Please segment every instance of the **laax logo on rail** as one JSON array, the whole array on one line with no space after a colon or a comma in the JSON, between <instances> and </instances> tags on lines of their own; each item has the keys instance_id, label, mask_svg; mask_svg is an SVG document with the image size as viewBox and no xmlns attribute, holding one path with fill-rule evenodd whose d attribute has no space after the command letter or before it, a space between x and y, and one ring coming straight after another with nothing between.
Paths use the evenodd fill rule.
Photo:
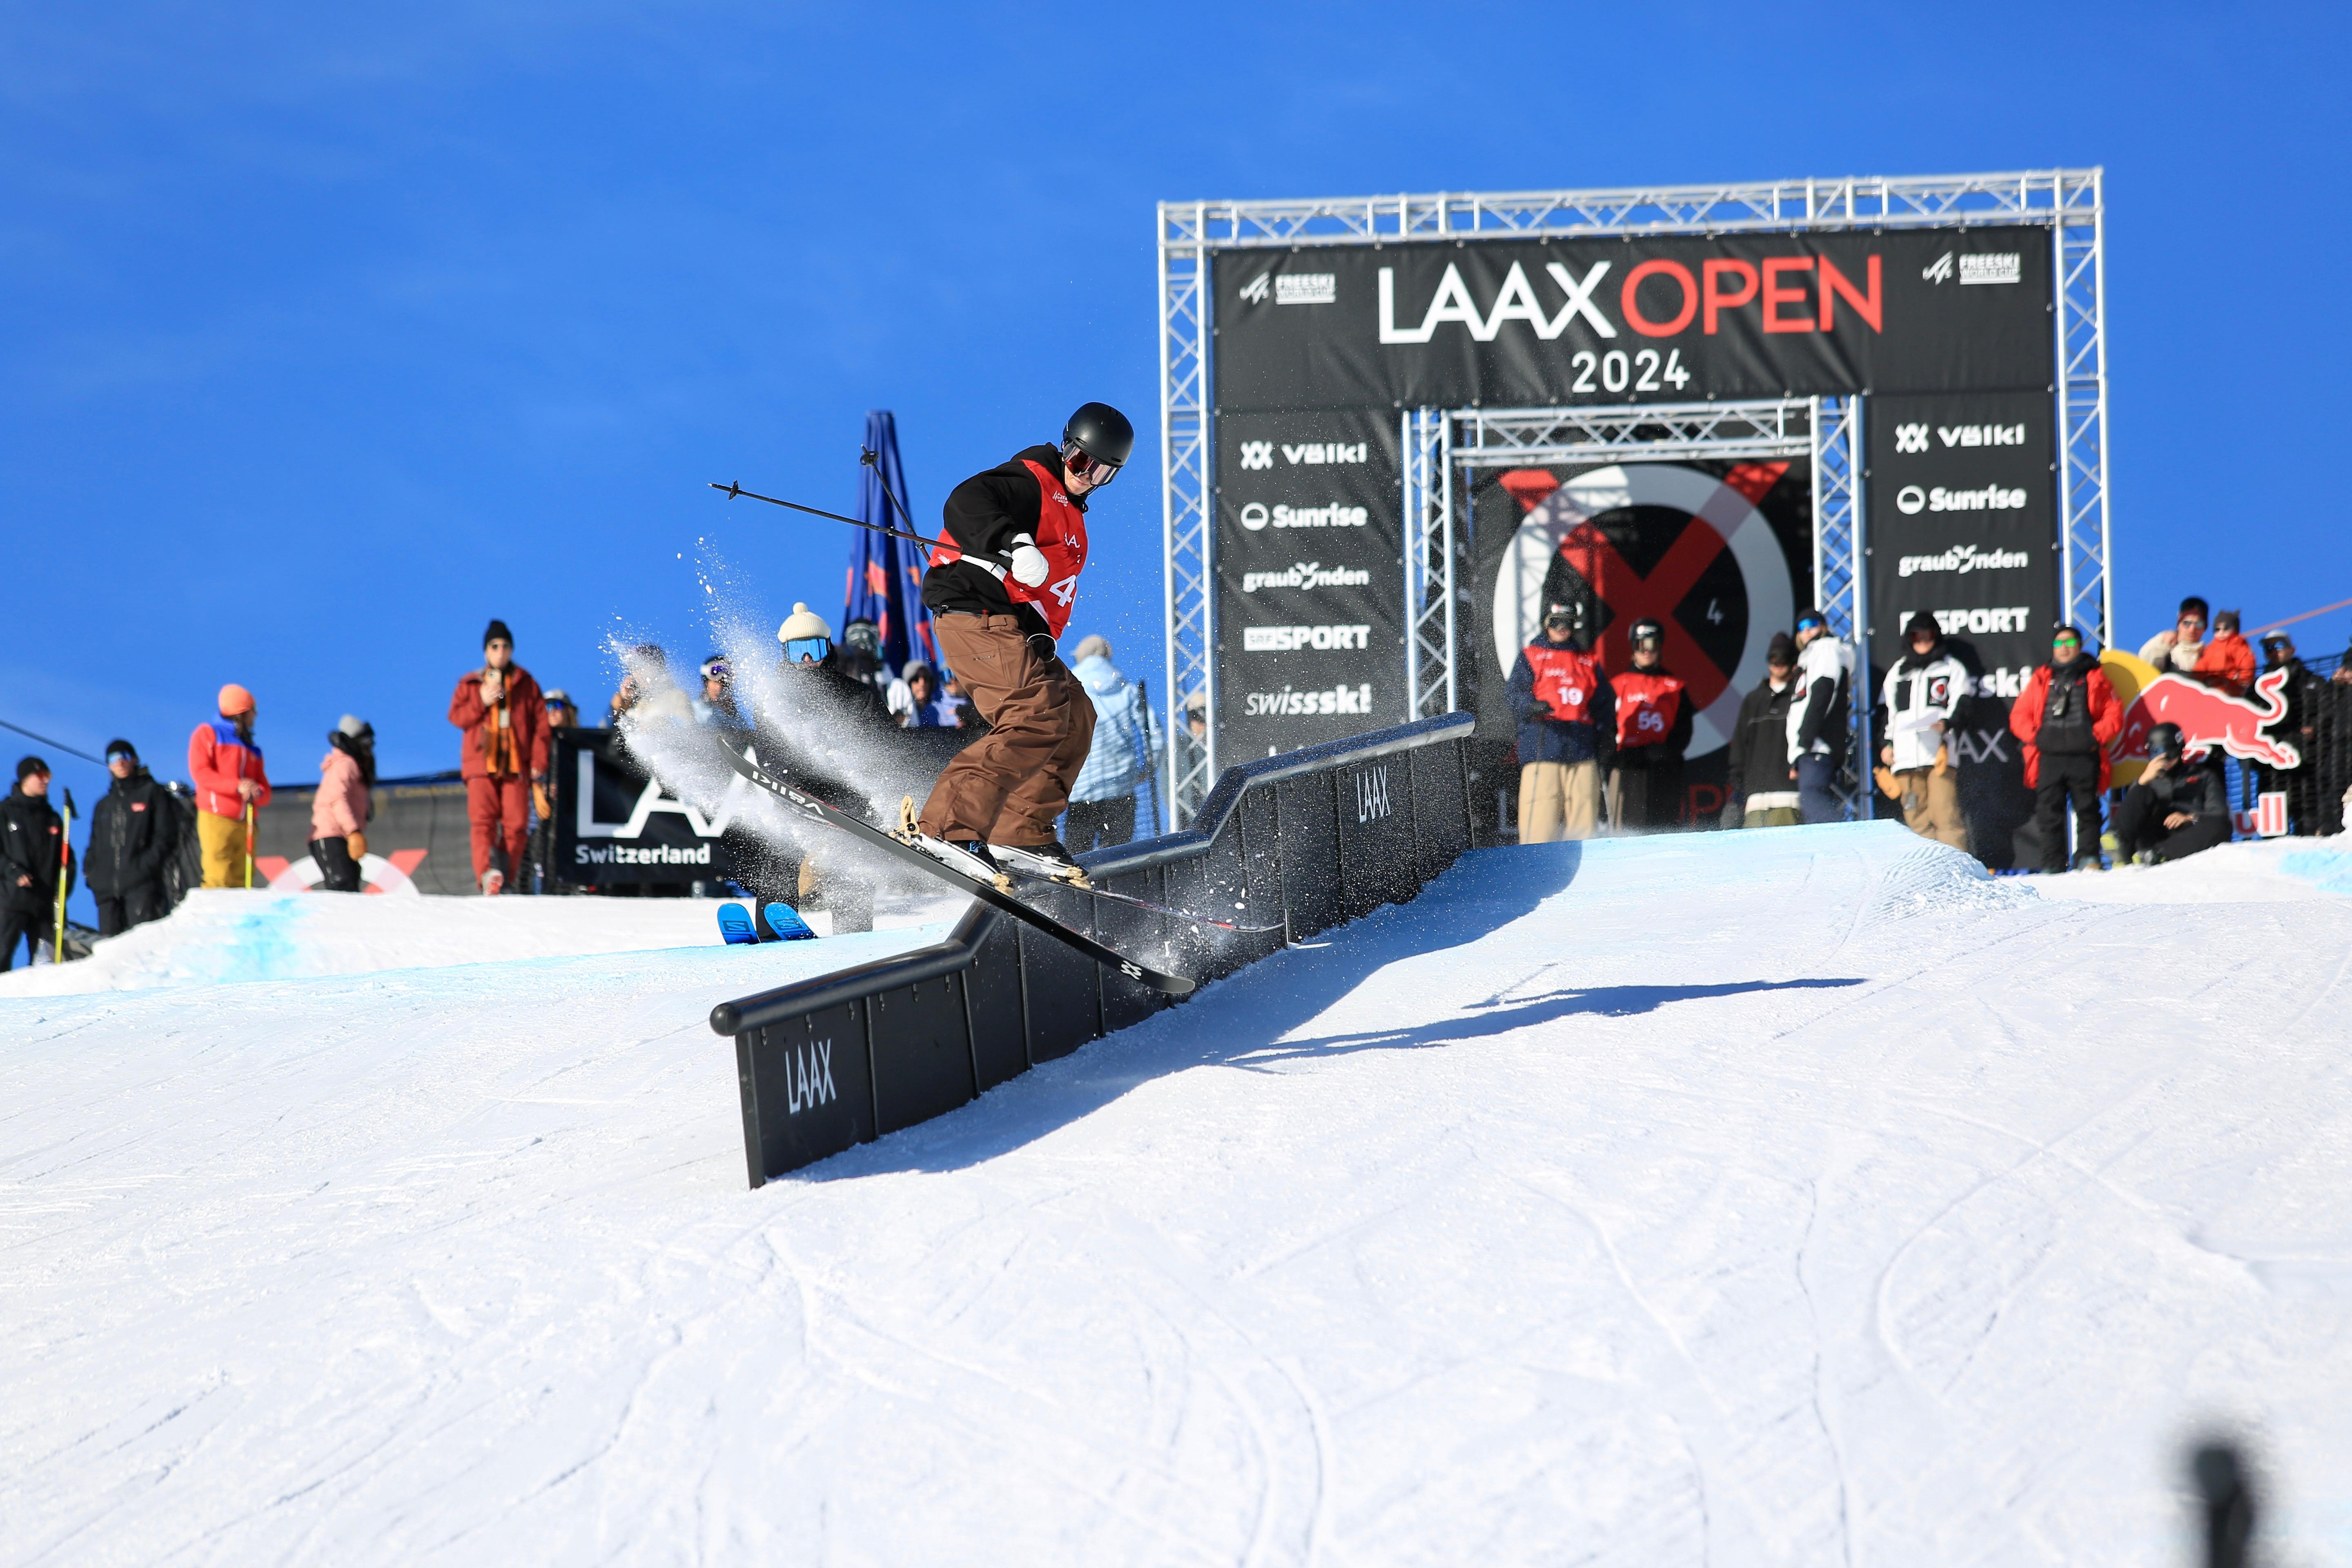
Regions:
<instances>
[{"instance_id":1,"label":"laax logo on rail","mask_svg":"<svg viewBox=\"0 0 2352 1568\"><path fill-rule=\"evenodd\" d=\"M1368 682L1352 686L1343 685L1326 689L1297 689L1286 685L1277 690L1253 692L1246 697L1246 711L1249 717L1357 716L1369 715L1371 710L1371 688Z\"/></svg>"},{"instance_id":2,"label":"laax logo on rail","mask_svg":"<svg viewBox=\"0 0 2352 1568\"><path fill-rule=\"evenodd\" d=\"M1255 626L1244 628L1244 649L1247 652L1291 652L1307 650L1360 649L1369 647L1369 625L1299 625L1282 626Z\"/></svg>"},{"instance_id":3,"label":"laax logo on rail","mask_svg":"<svg viewBox=\"0 0 2352 1568\"><path fill-rule=\"evenodd\" d=\"M1365 527L1369 523L1369 509L1338 504L1321 507L1295 508L1283 503L1269 508L1263 503L1252 502L1242 506L1237 516L1243 526L1253 532L1270 526L1279 529L1347 527Z\"/></svg>"},{"instance_id":4,"label":"laax logo on rail","mask_svg":"<svg viewBox=\"0 0 2352 1568\"><path fill-rule=\"evenodd\" d=\"M1961 490L1908 485L1899 489L1895 499L1897 509L1906 515L1916 515L1924 510L1935 512L1959 511L2021 510L2027 505L2027 491L1996 485L1976 489Z\"/></svg>"},{"instance_id":5,"label":"laax logo on rail","mask_svg":"<svg viewBox=\"0 0 2352 1568\"><path fill-rule=\"evenodd\" d=\"M1907 578L1916 574L1948 573L1965 574L1975 571L2023 568L2031 564L2032 555L2024 551L1989 550L1968 544L1958 544L1938 554L1901 556L1897 575Z\"/></svg>"},{"instance_id":6,"label":"laax logo on rail","mask_svg":"<svg viewBox=\"0 0 2352 1568\"><path fill-rule=\"evenodd\" d=\"M1246 572L1243 575L1243 593L1255 594L1264 589L1280 588L1311 590L1328 587L1355 587L1370 585L1371 574L1368 569L1340 567L1324 568L1319 562L1302 562L1284 570Z\"/></svg>"}]
</instances>

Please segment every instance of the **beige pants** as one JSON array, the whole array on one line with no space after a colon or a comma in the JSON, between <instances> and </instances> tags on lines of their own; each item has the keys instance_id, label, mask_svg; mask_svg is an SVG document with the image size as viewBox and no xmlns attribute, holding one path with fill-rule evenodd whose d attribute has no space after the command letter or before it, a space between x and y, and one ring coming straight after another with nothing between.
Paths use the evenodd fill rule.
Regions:
<instances>
[{"instance_id":1,"label":"beige pants","mask_svg":"<svg viewBox=\"0 0 2352 1568\"><path fill-rule=\"evenodd\" d=\"M1895 775L1906 825L1916 833L1963 850L1968 847L1967 831L1958 801L1956 773L1948 768L1940 773L1930 767L1900 771Z\"/></svg>"},{"instance_id":2,"label":"beige pants","mask_svg":"<svg viewBox=\"0 0 2352 1568\"><path fill-rule=\"evenodd\" d=\"M1744 808L1742 828L1759 828L1801 825L1801 810L1795 806L1748 807Z\"/></svg>"},{"instance_id":3,"label":"beige pants","mask_svg":"<svg viewBox=\"0 0 2352 1568\"><path fill-rule=\"evenodd\" d=\"M1538 763L1522 765L1519 798L1519 840L1523 845L1591 838L1596 831L1600 792L1598 763L1590 760L1574 763Z\"/></svg>"},{"instance_id":4,"label":"beige pants","mask_svg":"<svg viewBox=\"0 0 2352 1568\"><path fill-rule=\"evenodd\" d=\"M203 870L202 886L207 889L243 888L247 885L246 823L240 818L225 817L207 812L198 812L198 827Z\"/></svg>"}]
</instances>

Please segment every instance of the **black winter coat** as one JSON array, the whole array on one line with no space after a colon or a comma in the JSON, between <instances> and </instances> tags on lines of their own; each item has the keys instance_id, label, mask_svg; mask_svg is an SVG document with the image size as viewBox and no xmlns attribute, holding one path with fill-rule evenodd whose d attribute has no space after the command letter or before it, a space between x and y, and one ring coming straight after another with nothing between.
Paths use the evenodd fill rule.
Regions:
<instances>
[{"instance_id":1,"label":"black winter coat","mask_svg":"<svg viewBox=\"0 0 2352 1568\"><path fill-rule=\"evenodd\" d=\"M2157 808L2158 820L2173 812L2183 812L2201 820L2228 815L2230 809L2219 760L2210 755L2202 760L2187 760L2152 779L2145 777L2132 788L2147 791Z\"/></svg>"},{"instance_id":2,"label":"black winter coat","mask_svg":"<svg viewBox=\"0 0 2352 1568\"><path fill-rule=\"evenodd\" d=\"M63 821L46 797L26 796L19 786L0 802L0 906L13 912L47 914L55 911ZM69 857L66 868L68 893L73 887L73 867ZM29 879L28 886L18 886L19 877Z\"/></svg>"},{"instance_id":3,"label":"black winter coat","mask_svg":"<svg viewBox=\"0 0 2352 1568\"><path fill-rule=\"evenodd\" d=\"M1043 445L1027 448L1005 463L965 479L951 491L942 509L944 536L966 552L1010 552L1015 533L1035 534L1039 528L1044 499L1037 480L1023 459L1034 460L1052 474L1063 461L1058 448ZM1012 600L1000 579L978 566L959 560L926 570L923 581L922 600L932 612L1016 616L1026 635L1043 634L1050 628L1034 605ZM1084 512L1088 497L1074 495L1070 500Z\"/></svg>"},{"instance_id":4,"label":"black winter coat","mask_svg":"<svg viewBox=\"0 0 2352 1568\"><path fill-rule=\"evenodd\" d=\"M142 765L129 778L112 781L108 793L93 807L89 823L89 851L83 873L93 893L110 897L157 880L179 842L179 816L167 790Z\"/></svg>"},{"instance_id":5,"label":"black winter coat","mask_svg":"<svg viewBox=\"0 0 2352 1568\"><path fill-rule=\"evenodd\" d=\"M1791 792L1797 788L1787 755L1787 717L1796 689L1793 672L1790 682L1776 692L1768 678L1744 698L1729 744L1727 781L1732 792L1730 805L1740 808L1751 795Z\"/></svg>"}]
</instances>

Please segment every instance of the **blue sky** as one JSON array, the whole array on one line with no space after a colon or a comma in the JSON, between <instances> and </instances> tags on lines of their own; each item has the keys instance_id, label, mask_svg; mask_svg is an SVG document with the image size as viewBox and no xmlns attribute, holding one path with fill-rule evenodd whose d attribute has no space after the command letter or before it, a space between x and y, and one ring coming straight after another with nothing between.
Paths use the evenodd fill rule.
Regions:
<instances>
[{"instance_id":1,"label":"blue sky","mask_svg":"<svg viewBox=\"0 0 2352 1568\"><path fill-rule=\"evenodd\" d=\"M918 515L929 521L954 480L1055 431L1076 401L1101 396L1156 428L1152 213L1155 200L2105 164L2108 176L2115 511L2122 631L2141 637L2192 587L2264 621L2352 595L2331 472L2343 462L2347 24L2343 7L1968 5L829 7L565 4L9 9L0 29L0 505L6 518L0 716L89 750L127 733L169 777L224 679L255 689L275 774L308 782L339 713L372 719L387 773L455 765L446 697L498 615L539 678L599 702L612 682L601 640L621 627L696 658L707 649L698 552L714 552L740 603L779 619L798 597L838 616L844 531L712 497L710 479L848 508L866 409L896 409ZM1096 555L1074 627L1109 635L1128 666L1156 676L1161 598L1158 479L1149 452L1095 510ZM2310 650L2340 648L2352 615L2305 626ZM102 784L79 763L61 772L87 807Z\"/></svg>"}]
</instances>

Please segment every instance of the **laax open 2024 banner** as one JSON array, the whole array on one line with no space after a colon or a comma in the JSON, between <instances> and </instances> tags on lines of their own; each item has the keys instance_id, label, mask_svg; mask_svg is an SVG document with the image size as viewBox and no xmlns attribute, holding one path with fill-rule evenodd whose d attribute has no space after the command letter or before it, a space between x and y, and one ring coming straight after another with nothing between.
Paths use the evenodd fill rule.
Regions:
<instances>
[{"instance_id":1,"label":"laax open 2024 banner","mask_svg":"<svg viewBox=\"0 0 2352 1568\"><path fill-rule=\"evenodd\" d=\"M1920 606L1956 613L1970 636L1993 608L2041 634L2055 616L2056 477L2049 455L2053 363L2050 231L2039 226L1940 230L1605 239L1443 242L1219 253L1213 268L1220 746L1231 757L1331 740L1405 718L1399 416L1402 409L1622 405L1862 393L1874 467L1867 491L1875 581L1897 560L1988 548L2028 560L1968 587L2003 595L1998 605L1951 596ZM1893 428L1925 420L1929 429L2027 426L2027 437L1966 447L1937 475L1895 477ZM1896 655L1897 624L1874 611L1872 650L1880 666ZM1991 644L1988 668L2017 670L2025 653ZM1719 623L1680 626L1693 647L1722 637ZM1464 547L1490 567L1505 553L1479 533ZM1812 599L1809 545L1791 598ZM1467 597L1484 607L1496 585L1481 578ZM1708 598L1720 615L1746 615L1716 595ZM1966 497L1997 489L1999 507ZM1597 605L1604 634L1616 608ZM1905 511L1914 482L1925 500Z\"/></svg>"}]
</instances>

